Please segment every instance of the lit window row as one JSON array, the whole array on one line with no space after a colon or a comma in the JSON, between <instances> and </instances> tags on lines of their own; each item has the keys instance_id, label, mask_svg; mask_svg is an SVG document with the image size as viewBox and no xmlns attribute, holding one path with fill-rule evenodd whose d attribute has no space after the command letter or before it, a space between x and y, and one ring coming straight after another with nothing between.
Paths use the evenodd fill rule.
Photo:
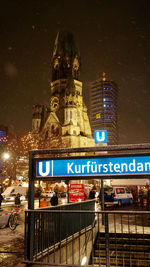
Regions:
<instances>
[{"instance_id":1,"label":"lit window row","mask_svg":"<svg viewBox=\"0 0 150 267\"><path fill-rule=\"evenodd\" d=\"M112 99L110 98L103 98L103 101L106 102L112 102Z\"/></svg>"},{"instance_id":2,"label":"lit window row","mask_svg":"<svg viewBox=\"0 0 150 267\"><path fill-rule=\"evenodd\" d=\"M105 104L102 106L107 107L114 107L114 105L112 104Z\"/></svg>"}]
</instances>

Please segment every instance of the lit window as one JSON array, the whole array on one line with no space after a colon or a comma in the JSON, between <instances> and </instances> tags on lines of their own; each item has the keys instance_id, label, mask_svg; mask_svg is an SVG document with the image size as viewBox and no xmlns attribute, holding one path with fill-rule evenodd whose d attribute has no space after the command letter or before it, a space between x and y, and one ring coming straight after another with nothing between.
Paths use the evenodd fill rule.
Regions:
<instances>
[{"instance_id":1,"label":"lit window","mask_svg":"<svg viewBox=\"0 0 150 267\"><path fill-rule=\"evenodd\" d=\"M101 116L99 112L97 115L96 113L96 119L100 118Z\"/></svg>"}]
</instances>

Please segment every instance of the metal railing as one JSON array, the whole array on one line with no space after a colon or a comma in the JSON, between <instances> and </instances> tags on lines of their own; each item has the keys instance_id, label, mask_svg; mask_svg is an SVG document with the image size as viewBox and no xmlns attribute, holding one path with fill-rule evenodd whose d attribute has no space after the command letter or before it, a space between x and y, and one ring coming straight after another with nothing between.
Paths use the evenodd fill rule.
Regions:
<instances>
[{"instance_id":1,"label":"metal railing","mask_svg":"<svg viewBox=\"0 0 150 267\"><path fill-rule=\"evenodd\" d=\"M112 266L126 266L133 267L150 266L150 212L148 211L106 211L104 212L99 212L97 218L98 216L98 232L94 246L93 257L91 257L91 264L95 265L111 267ZM104 225L101 223L102 219L102 216L104 216Z\"/></svg>"},{"instance_id":2,"label":"metal railing","mask_svg":"<svg viewBox=\"0 0 150 267\"><path fill-rule=\"evenodd\" d=\"M61 247L68 244L72 243L72 255L74 254L74 250L73 246L74 244L74 240L77 239L77 235L79 238L79 248L80 246L80 236L84 235L86 236L88 232L91 228L95 221L95 213L91 212L90 214L85 211L88 210L95 211L95 200L91 200L83 202L70 204L62 206L52 207L25 211L25 260L34 261L40 258L42 258L47 254L49 261L49 254L53 252L53 258L55 263L56 254L56 250L60 249L60 263L61 261ZM33 227L32 226L33 232L31 229L31 223ZM67 256L67 250L66 253Z\"/></svg>"},{"instance_id":3,"label":"metal railing","mask_svg":"<svg viewBox=\"0 0 150 267\"><path fill-rule=\"evenodd\" d=\"M53 209L48 209L30 210L26 211L25 243L25 262L35 266L39 264L47 266L60 266L81 265L83 259L85 259L87 265L95 265L111 267L114 266L129 266L131 267L150 266L150 211L97 211L85 210L85 207L88 209L88 204L93 208L93 202L89 201L89 203L85 202L85 206L82 210L77 210L78 205L74 205ZM32 234L32 243L30 239L29 241L30 227L29 223L31 215L34 222L34 231ZM30 259L31 254L28 252L32 249L33 253Z\"/></svg>"}]
</instances>

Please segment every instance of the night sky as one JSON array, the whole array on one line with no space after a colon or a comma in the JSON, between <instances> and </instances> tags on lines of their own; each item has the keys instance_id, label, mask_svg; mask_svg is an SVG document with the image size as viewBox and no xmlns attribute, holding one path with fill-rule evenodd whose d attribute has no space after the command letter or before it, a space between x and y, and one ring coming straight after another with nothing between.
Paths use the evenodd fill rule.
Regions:
<instances>
[{"instance_id":1,"label":"night sky","mask_svg":"<svg viewBox=\"0 0 150 267\"><path fill-rule=\"evenodd\" d=\"M50 93L51 69L51 61L53 48L56 35L59 30L65 30L70 31L74 34L76 42L81 54L82 64L82 68L81 79L83 83L83 93L85 102L88 107L88 94L87 87L88 83L101 77L102 72L106 72L108 78L112 79L118 84L119 90L120 138L120 143L143 143L150 142L150 14L150 0L46 0L1 0L0 3L0 110L0 123L9 127L18 134L24 132L31 130L32 108L32 104L49 104Z\"/></svg>"}]
</instances>

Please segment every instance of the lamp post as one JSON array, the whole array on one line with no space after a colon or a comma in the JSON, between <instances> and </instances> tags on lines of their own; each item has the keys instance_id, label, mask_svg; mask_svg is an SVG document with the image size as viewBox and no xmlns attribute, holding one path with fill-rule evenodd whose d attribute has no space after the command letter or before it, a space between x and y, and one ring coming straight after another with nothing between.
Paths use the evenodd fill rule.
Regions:
<instances>
[{"instance_id":1,"label":"lamp post","mask_svg":"<svg viewBox=\"0 0 150 267\"><path fill-rule=\"evenodd\" d=\"M4 161L9 159L10 157L10 156L9 152L4 152L2 155L2 159L3 157Z\"/></svg>"},{"instance_id":2,"label":"lamp post","mask_svg":"<svg viewBox=\"0 0 150 267\"><path fill-rule=\"evenodd\" d=\"M15 162L14 158L11 153L6 151L7 152L3 152L2 155L2 159L4 163L5 175L6 176L8 176L9 180L9 184L7 185L11 185L11 180L16 178Z\"/></svg>"}]
</instances>

